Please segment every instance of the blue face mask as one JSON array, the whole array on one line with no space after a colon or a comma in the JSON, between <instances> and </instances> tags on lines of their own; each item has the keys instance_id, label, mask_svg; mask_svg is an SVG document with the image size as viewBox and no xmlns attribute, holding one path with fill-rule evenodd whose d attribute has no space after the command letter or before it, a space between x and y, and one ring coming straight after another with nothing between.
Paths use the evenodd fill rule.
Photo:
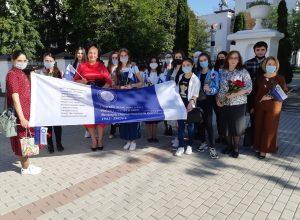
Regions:
<instances>
[{"instance_id":1,"label":"blue face mask","mask_svg":"<svg viewBox=\"0 0 300 220\"><path fill-rule=\"evenodd\" d=\"M202 61L201 63L200 61L200 66L203 68L207 68L208 66L208 61Z\"/></svg>"},{"instance_id":2,"label":"blue face mask","mask_svg":"<svg viewBox=\"0 0 300 220\"><path fill-rule=\"evenodd\" d=\"M267 65L266 68L266 72L267 74L271 74L275 73L277 68L275 67L277 66Z\"/></svg>"},{"instance_id":3,"label":"blue face mask","mask_svg":"<svg viewBox=\"0 0 300 220\"><path fill-rule=\"evenodd\" d=\"M182 67L182 71L187 74L188 73L192 72L192 67L190 66L185 66L187 67Z\"/></svg>"}]
</instances>

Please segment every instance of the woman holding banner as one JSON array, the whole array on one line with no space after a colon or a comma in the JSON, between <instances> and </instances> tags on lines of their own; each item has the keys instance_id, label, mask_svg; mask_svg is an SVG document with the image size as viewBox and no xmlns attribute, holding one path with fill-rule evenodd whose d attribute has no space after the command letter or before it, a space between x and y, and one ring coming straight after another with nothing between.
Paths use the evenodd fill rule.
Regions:
<instances>
[{"instance_id":1,"label":"woman holding banner","mask_svg":"<svg viewBox=\"0 0 300 220\"><path fill-rule=\"evenodd\" d=\"M44 68L38 71L38 73L44 75L53 77L62 79L62 74L56 65L55 59L53 55L50 53L45 53L43 57ZM47 142L48 152L50 153L54 153L54 148L52 136L52 130L54 130L56 141L56 146L58 151L64 151L64 147L63 147L61 142L62 136L62 126L53 126L49 127L48 128Z\"/></svg>"},{"instance_id":2,"label":"woman holding banner","mask_svg":"<svg viewBox=\"0 0 300 220\"><path fill-rule=\"evenodd\" d=\"M23 71L27 67L28 61L26 56L22 51L17 51L12 54L12 61L13 65L12 69L8 72L6 81L7 97L7 106L12 107L15 111L17 119L18 126L17 127L17 136L10 138L12 150L19 159L21 163L21 174L35 175L41 173L41 168L30 164L28 157L23 157L22 155L20 139L28 136L28 128L33 134L33 130L29 128L30 108L30 97L31 89L29 80Z\"/></svg>"},{"instance_id":3,"label":"woman holding banner","mask_svg":"<svg viewBox=\"0 0 300 220\"><path fill-rule=\"evenodd\" d=\"M74 77L74 81L84 84L93 84L99 87L107 88L111 86L112 82L111 77L106 67L102 63L98 61L99 55L99 51L97 46L93 45L88 48L88 61L80 64ZM95 125L85 125L89 132L91 136L92 142L92 151L103 150L103 142L104 130L105 124L97 124ZM97 140L96 129L98 134L98 138Z\"/></svg>"},{"instance_id":4,"label":"woman holding banner","mask_svg":"<svg viewBox=\"0 0 300 220\"><path fill-rule=\"evenodd\" d=\"M122 89L126 89L139 88L143 86L143 79L140 74L139 70L137 66L132 66L130 60L129 51L126 49L121 49L119 52L119 64L116 70L117 82L117 84L118 88ZM135 140L139 138L140 138L141 134L140 133L140 125L137 121L132 123L124 123L120 125L120 133L121 139L125 140L128 142L122 147L126 150L135 150L136 148L136 144Z\"/></svg>"}]
</instances>

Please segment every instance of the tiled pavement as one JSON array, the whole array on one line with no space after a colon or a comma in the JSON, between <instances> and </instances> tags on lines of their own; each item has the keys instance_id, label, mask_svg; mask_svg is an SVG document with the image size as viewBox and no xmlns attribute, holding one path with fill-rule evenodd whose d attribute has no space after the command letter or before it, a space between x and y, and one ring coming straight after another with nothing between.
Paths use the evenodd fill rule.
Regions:
<instances>
[{"instance_id":1,"label":"tiled pavement","mask_svg":"<svg viewBox=\"0 0 300 220\"><path fill-rule=\"evenodd\" d=\"M147 144L142 138L137 145L143 147L134 152L126 152L122 150L122 141L115 139L105 141L105 150L101 152L89 152L89 140L83 138L84 128L77 126L64 128L63 136L66 152L49 155L46 151L42 151L41 155L31 161L44 169L40 176L20 176L19 171L19 164L11 152L9 142L1 136L0 141L0 219L54 219L164 219L292 219L300 219L300 114L290 113L283 113L280 128L279 152L262 161L255 158L249 149L243 147L240 159L235 159L221 155L220 159L214 160L209 159L208 153L195 153L190 156L185 155L181 158L174 157L170 152L169 143L171 139L161 136L160 143L156 146Z\"/></svg>"}]
</instances>

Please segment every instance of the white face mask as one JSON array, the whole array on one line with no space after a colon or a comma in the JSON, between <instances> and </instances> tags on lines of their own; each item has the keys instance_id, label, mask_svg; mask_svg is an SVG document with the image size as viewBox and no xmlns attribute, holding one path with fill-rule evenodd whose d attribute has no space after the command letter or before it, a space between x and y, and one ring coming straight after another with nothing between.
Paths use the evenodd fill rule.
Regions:
<instances>
[{"instance_id":1,"label":"white face mask","mask_svg":"<svg viewBox=\"0 0 300 220\"><path fill-rule=\"evenodd\" d=\"M118 65L118 60L114 59L112 59L112 64L114 65Z\"/></svg>"},{"instance_id":2,"label":"white face mask","mask_svg":"<svg viewBox=\"0 0 300 220\"><path fill-rule=\"evenodd\" d=\"M156 63L150 63L150 68L152 69L156 69L158 66L158 64Z\"/></svg>"},{"instance_id":3,"label":"white face mask","mask_svg":"<svg viewBox=\"0 0 300 220\"><path fill-rule=\"evenodd\" d=\"M14 66L19 69L22 70L23 70L27 67L28 63L26 62L16 62Z\"/></svg>"},{"instance_id":4,"label":"white face mask","mask_svg":"<svg viewBox=\"0 0 300 220\"><path fill-rule=\"evenodd\" d=\"M127 55L126 57L121 57L120 60L122 63L127 63L129 59Z\"/></svg>"},{"instance_id":5,"label":"white face mask","mask_svg":"<svg viewBox=\"0 0 300 220\"><path fill-rule=\"evenodd\" d=\"M55 61L53 62L45 62L44 60L44 67L47 69L52 69L54 67L55 63Z\"/></svg>"},{"instance_id":6,"label":"white face mask","mask_svg":"<svg viewBox=\"0 0 300 220\"><path fill-rule=\"evenodd\" d=\"M173 61L173 59L171 58L167 58L165 62L168 64L171 64Z\"/></svg>"}]
</instances>

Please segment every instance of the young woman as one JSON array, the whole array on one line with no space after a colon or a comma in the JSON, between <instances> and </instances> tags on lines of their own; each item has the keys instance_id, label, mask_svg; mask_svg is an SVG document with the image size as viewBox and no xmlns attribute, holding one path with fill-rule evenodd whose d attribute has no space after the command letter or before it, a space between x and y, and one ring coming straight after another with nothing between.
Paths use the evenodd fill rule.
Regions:
<instances>
[{"instance_id":1,"label":"young woman","mask_svg":"<svg viewBox=\"0 0 300 220\"><path fill-rule=\"evenodd\" d=\"M153 56L150 60L148 70L149 68L149 73L146 79L145 84L148 86L150 86L158 84L160 79L159 75L160 71L159 62L158 63L158 58L154 57ZM151 143L151 142L158 143L159 141L157 138L157 124L160 122L158 121L150 121L146 122L148 133L148 142Z\"/></svg>"},{"instance_id":2,"label":"young woman","mask_svg":"<svg viewBox=\"0 0 300 220\"><path fill-rule=\"evenodd\" d=\"M79 65L87 60L86 55L85 49L83 47L80 47L76 50L75 55L75 60L73 64L73 66L76 70L79 66Z\"/></svg>"},{"instance_id":3,"label":"young woman","mask_svg":"<svg viewBox=\"0 0 300 220\"><path fill-rule=\"evenodd\" d=\"M115 87L117 82L116 70L118 66L119 62L119 53L116 51L115 50L110 56L108 64L108 70L111 76L112 80L112 86ZM116 132L116 130L119 125L117 124L111 124L109 139L115 138L114 137Z\"/></svg>"},{"instance_id":4,"label":"young woman","mask_svg":"<svg viewBox=\"0 0 300 220\"><path fill-rule=\"evenodd\" d=\"M197 70L198 68L198 62L199 56L200 56L202 52L198 51L196 51L193 55L194 66L194 70Z\"/></svg>"},{"instance_id":5,"label":"young woman","mask_svg":"<svg viewBox=\"0 0 300 220\"><path fill-rule=\"evenodd\" d=\"M230 153L232 157L237 158L239 155L239 147L240 137L244 134L246 123L246 113L247 95L251 93L252 89L252 82L249 74L247 70L243 68L243 64L241 54L237 51L231 51L226 58L219 91L217 98L217 102L218 106L222 107L221 116L221 126L222 134L227 140L228 145L223 151L224 154ZM240 86L240 90L235 92L229 92L230 87L232 82L238 82L237 80L241 81Z\"/></svg>"},{"instance_id":6,"label":"young woman","mask_svg":"<svg viewBox=\"0 0 300 220\"><path fill-rule=\"evenodd\" d=\"M254 147L257 151L259 159L264 159L267 153L276 153L278 149L277 146L277 134L281 110L282 106L282 102L277 100L272 96L271 91L275 85L279 85L283 91L287 92L287 88L284 77L278 75L277 72L279 68L279 62L276 58L272 57L268 57L262 64L262 68L264 72L264 75L260 75L257 79L254 88L254 111L255 117L254 132L255 130L254 139Z\"/></svg>"},{"instance_id":7,"label":"young woman","mask_svg":"<svg viewBox=\"0 0 300 220\"><path fill-rule=\"evenodd\" d=\"M106 67L102 63L98 61L99 55L99 51L96 45L93 45L88 48L88 61L80 64L77 71L76 75L74 77L74 81L84 84L93 84L99 87L107 88L111 86L112 82L111 77ZM97 124L93 125L85 125L89 132L91 136L92 140L92 151L103 150L104 147L103 144L104 129L105 125L103 124ZM96 134L96 130L98 134L98 140Z\"/></svg>"},{"instance_id":8,"label":"young woman","mask_svg":"<svg viewBox=\"0 0 300 220\"><path fill-rule=\"evenodd\" d=\"M193 61L189 58L183 60L182 65L182 70L184 73L179 77L179 81L178 85L179 89L179 93L188 113L195 107L197 98L199 94L200 82L197 76L192 72L193 68ZM194 133L194 123L189 123L185 120L178 120L178 138L179 144L177 150L175 154L177 156L182 156L183 153L188 154L186 155L192 154L192 145ZM186 144L184 140L185 134L185 129L187 123L188 131L188 141Z\"/></svg>"},{"instance_id":9,"label":"young woman","mask_svg":"<svg viewBox=\"0 0 300 220\"><path fill-rule=\"evenodd\" d=\"M214 70L216 70L221 75L223 71L224 67L225 60L228 53L226 51L222 51L218 53L216 63L215 61Z\"/></svg>"},{"instance_id":10,"label":"young woman","mask_svg":"<svg viewBox=\"0 0 300 220\"><path fill-rule=\"evenodd\" d=\"M126 49L121 49L119 52L119 64L116 70L117 80L117 84L118 88L122 89L126 89L139 88L143 86L143 80L141 76L138 68L136 65L134 66L131 65L129 51ZM132 123L126 123L120 124L120 133L121 139L126 140L127 143L122 147L126 150L135 150L136 148L136 140L141 137L140 130L140 125L137 121Z\"/></svg>"},{"instance_id":11,"label":"young woman","mask_svg":"<svg viewBox=\"0 0 300 220\"><path fill-rule=\"evenodd\" d=\"M182 67L182 62L185 57L183 52L179 51L176 51L174 54L173 67L170 79L175 81L176 83L177 84L178 84L180 75L183 74Z\"/></svg>"},{"instance_id":12,"label":"young woman","mask_svg":"<svg viewBox=\"0 0 300 220\"><path fill-rule=\"evenodd\" d=\"M201 84L199 98L197 103L198 107L202 108L204 113L203 117L204 119L204 123L200 125L201 129L199 129L200 133L200 139L202 143L198 149L198 151L203 152L208 149L209 149L210 158L215 159L219 157L215 149L215 145L213 123L213 111L216 105L216 101L215 97L219 90L219 74L215 71L212 68L211 60L209 54L203 53L199 56L198 63L198 76L200 80ZM206 139L205 131L208 135L208 145L205 139ZM217 116L217 112L215 111L215 112Z\"/></svg>"},{"instance_id":13,"label":"young woman","mask_svg":"<svg viewBox=\"0 0 300 220\"><path fill-rule=\"evenodd\" d=\"M12 61L13 65L12 69L8 72L6 81L7 97L7 106L15 109L17 120L18 127L17 125L17 136L10 138L12 150L19 159L21 163L21 174L24 175L26 174L33 175L39 174L41 172L41 168L30 164L29 158L22 156L20 139L28 136L29 129L33 135L33 129L29 128L30 108L30 97L31 89L29 80L23 71L27 67L28 61L26 56L22 51L17 51L12 54Z\"/></svg>"},{"instance_id":14,"label":"young woman","mask_svg":"<svg viewBox=\"0 0 300 220\"><path fill-rule=\"evenodd\" d=\"M44 67L40 70L37 72L40 74L57 78L62 78L62 74L56 65L55 59L53 55L50 53L45 53L43 56L43 61ZM47 138L48 146L47 144L48 152L50 153L54 153L54 147L52 138L52 134L53 134L52 130L54 130L55 137L56 141L56 146L58 151L63 151L64 149L61 142L62 134L62 127L60 126L53 126L49 127L48 128L48 133Z\"/></svg>"}]
</instances>

